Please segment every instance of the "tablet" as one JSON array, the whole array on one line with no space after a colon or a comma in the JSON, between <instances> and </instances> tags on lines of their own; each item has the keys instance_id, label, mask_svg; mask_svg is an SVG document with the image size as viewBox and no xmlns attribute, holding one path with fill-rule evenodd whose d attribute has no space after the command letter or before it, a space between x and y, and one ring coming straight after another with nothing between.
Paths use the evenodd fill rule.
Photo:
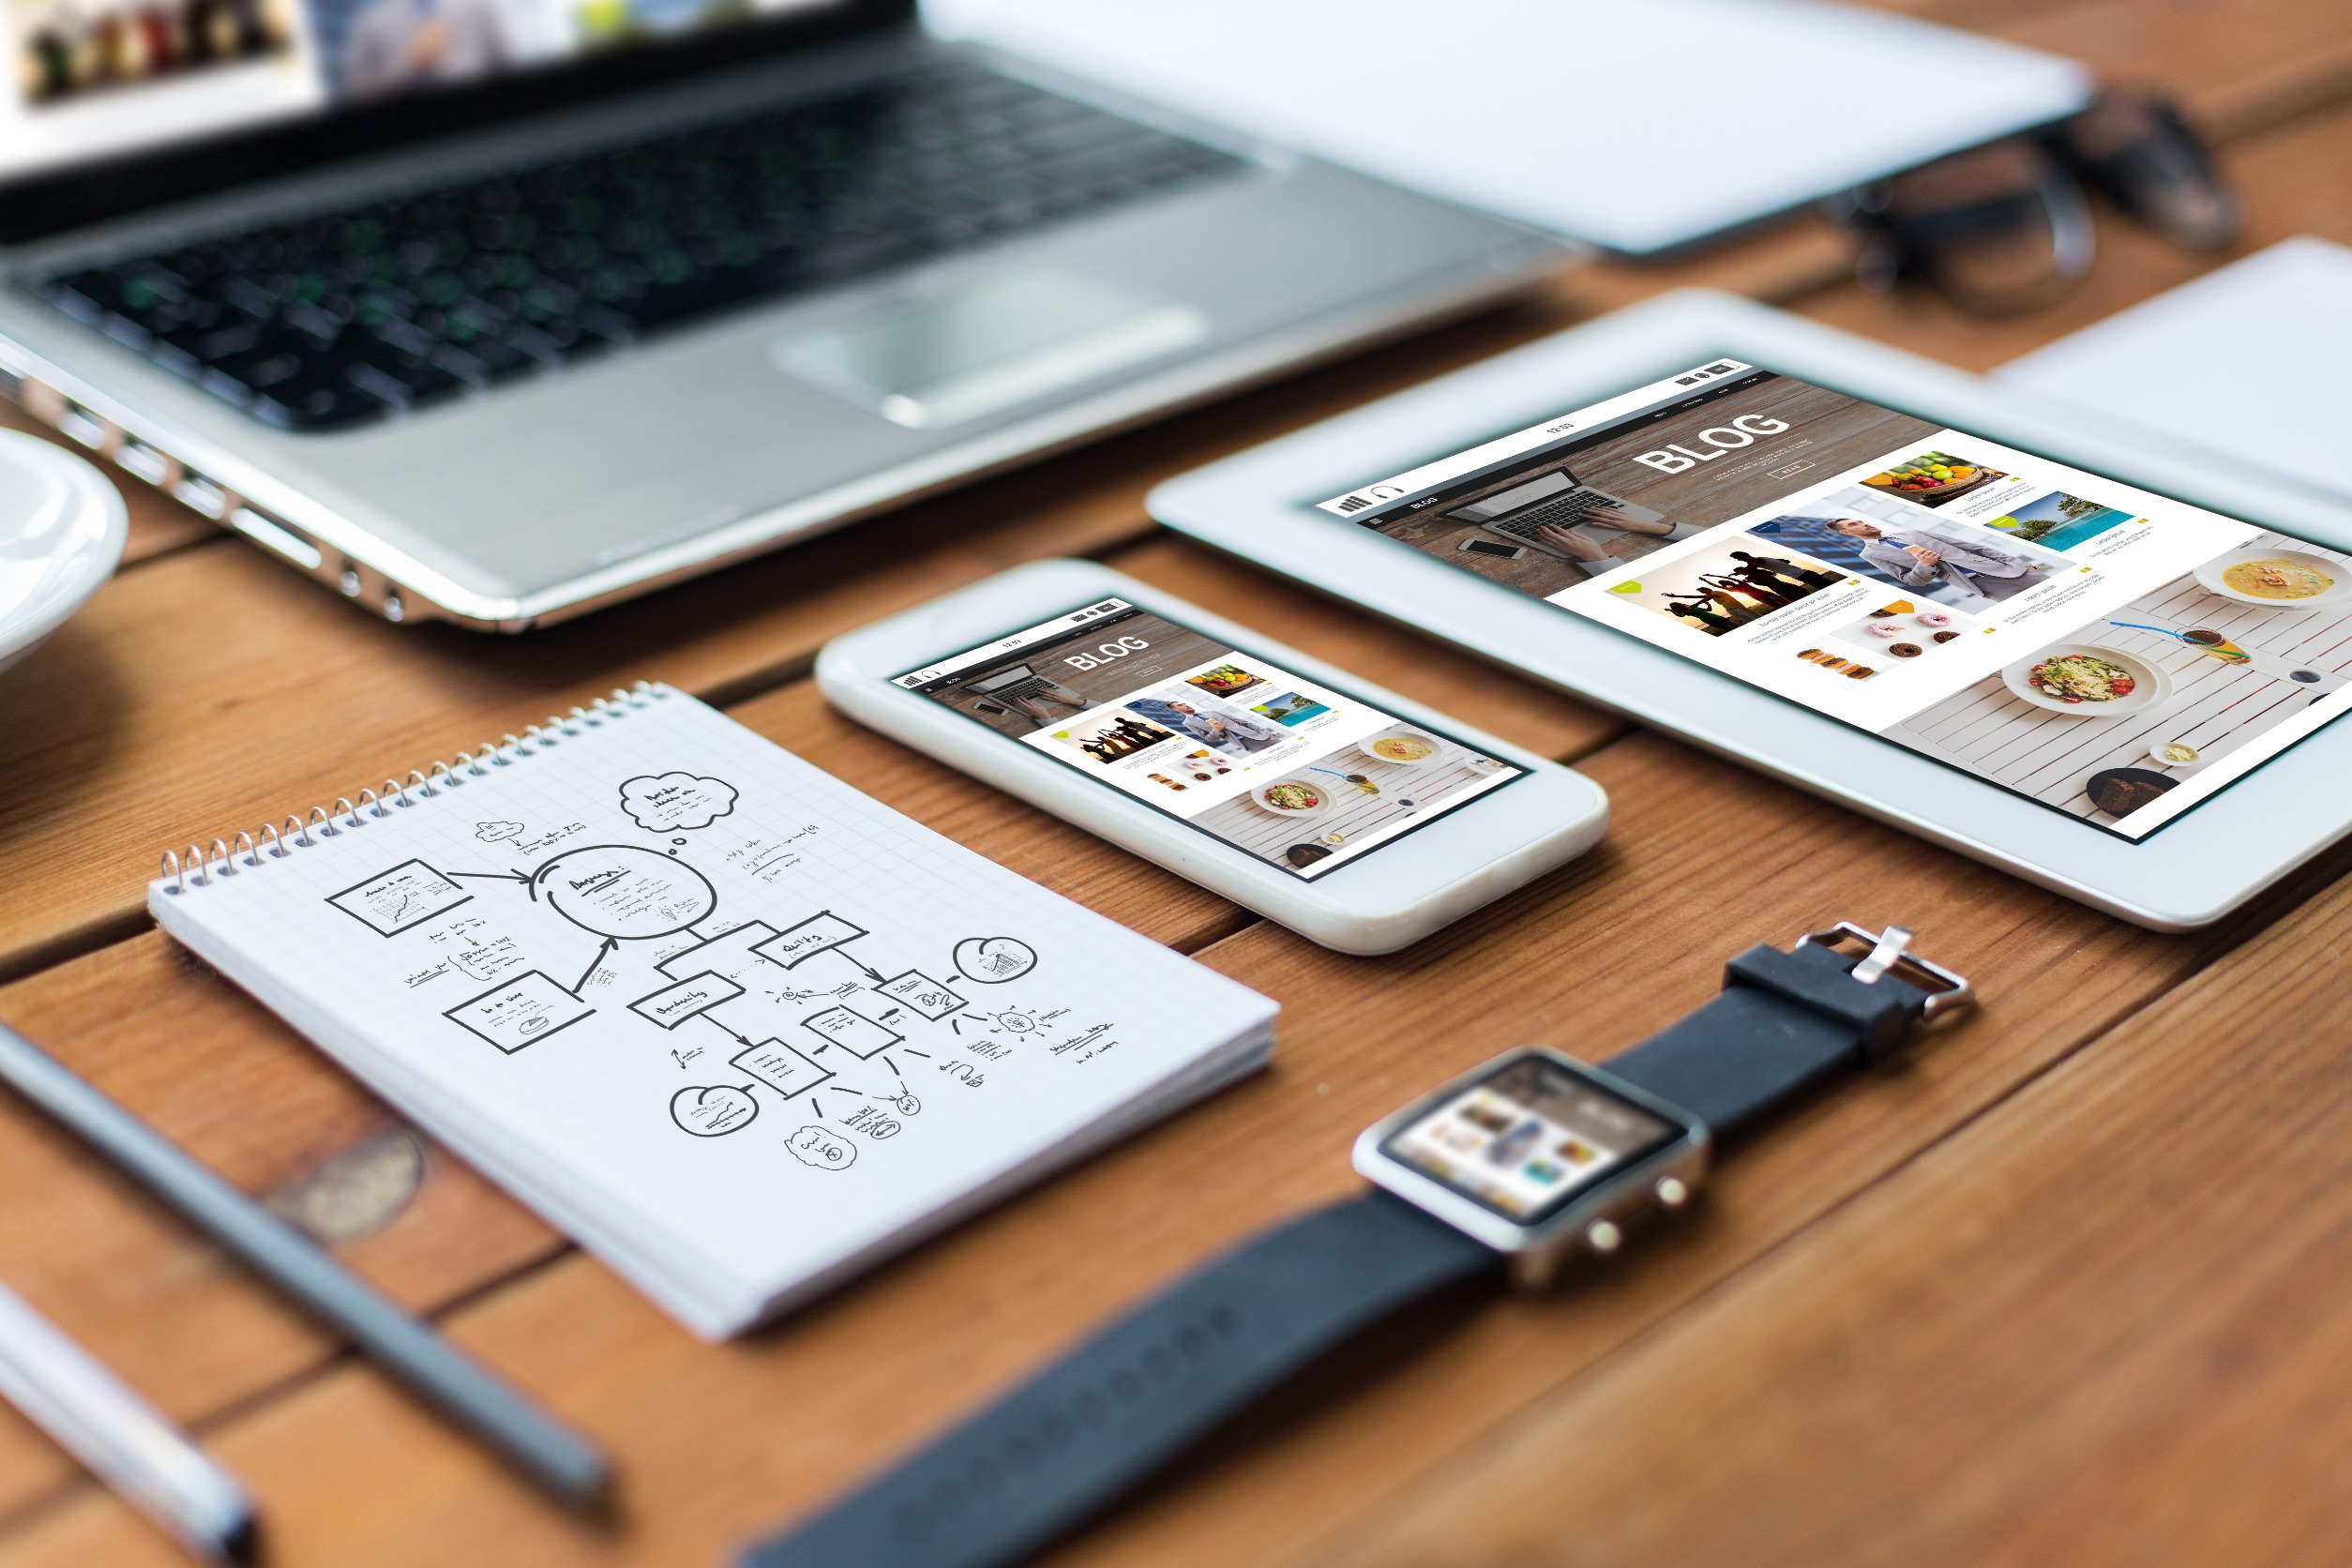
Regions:
<instances>
[{"instance_id":1,"label":"tablet","mask_svg":"<svg viewBox=\"0 0 2352 1568\"><path fill-rule=\"evenodd\" d=\"M2213 921L2352 829L2352 509L2209 468L2065 408L1729 295L1689 290L1579 327L1168 482L1150 498L1152 514L1175 529L2086 902L2161 930Z\"/></svg>"}]
</instances>

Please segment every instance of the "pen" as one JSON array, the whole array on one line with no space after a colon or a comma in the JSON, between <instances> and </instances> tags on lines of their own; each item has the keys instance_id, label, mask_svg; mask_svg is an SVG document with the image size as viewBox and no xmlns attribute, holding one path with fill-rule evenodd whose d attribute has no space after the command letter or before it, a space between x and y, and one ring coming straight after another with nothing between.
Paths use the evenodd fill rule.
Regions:
<instances>
[{"instance_id":1,"label":"pen","mask_svg":"<svg viewBox=\"0 0 2352 1568\"><path fill-rule=\"evenodd\" d=\"M250 1562L257 1540L251 1506L242 1486L97 1360L4 1287L0 1287L0 1395L156 1524L198 1556L215 1561Z\"/></svg>"},{"instance_id":2,"label":"pen","mask_svg":"<svg viewBox=\"0 0 2352 1568\"><path fill-rule=\"evenodd\" d=\"M343 1268L324 1251L20 1035L0 1023L0 1078L74 1132L209 1236L340 1334L389 1375L480 1439L533 1481L566 1502L589 1507L603 1502L611 1479L608 1460L596 1447L547 1414Z\"/></svg>"}]
</instances>

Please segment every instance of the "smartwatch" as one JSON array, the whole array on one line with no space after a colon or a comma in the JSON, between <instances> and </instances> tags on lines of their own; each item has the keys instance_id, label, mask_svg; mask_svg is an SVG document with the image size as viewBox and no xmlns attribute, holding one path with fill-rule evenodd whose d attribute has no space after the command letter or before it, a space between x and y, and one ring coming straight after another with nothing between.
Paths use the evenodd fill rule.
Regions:
<instances>
[{"instance_id":1,"label":"smartwatch","mask_svg":"<svg viewBox=\"0 0 2352 1568\"><path fill-rule=\"evenodd\" d=\"M1806 936L1791 952L1759 944L1729 960L1723 991L1704 1007L1599 1068L1544 1048L1509 1051L1386 1117L1357 1138L1352 1162L1373 1189L1274 1228L1206 1264L877 1479L741 1558L745 1568L1006 1568L1096 1517L1215 1427L1354 1334L1422 1297L1483 1279L1542 1289L1574 1259L1617 1254L1636 1218L1682 1207L1705 1178L1715 1144L1834 1075L1885 1060L1924 1025L1973 1002L1969 982L1908 952L1909 930L1841 926Z\"/></svg>"}]
</instances>

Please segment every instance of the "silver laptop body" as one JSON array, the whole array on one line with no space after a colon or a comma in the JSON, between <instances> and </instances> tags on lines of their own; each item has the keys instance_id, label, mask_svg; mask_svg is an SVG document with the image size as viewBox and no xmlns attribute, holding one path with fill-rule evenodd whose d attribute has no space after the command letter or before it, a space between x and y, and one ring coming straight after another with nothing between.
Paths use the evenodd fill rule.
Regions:
<instances>
[{"instance_id":1,"label":"silver laptop body","mask_svg":"<svg viewBox=\"0 0 2352 1568\"><path fill-rule=\"evenodd\" d=\"M1577 258L1572 246L1321 162L1265 147L1016 60L929 38L903 15L862 34L297 172L48 235L0 251L0 384L38 415L384 617L516 631L563 619L1374 339L1520 291ZM132 332L73 317L36 290L78 267L740 116L947 63L996 71L1233 155L1214 177L889 269L698 318L595 355L327 430L277 429L159 365Z\"/></svg>"}]
</instances>

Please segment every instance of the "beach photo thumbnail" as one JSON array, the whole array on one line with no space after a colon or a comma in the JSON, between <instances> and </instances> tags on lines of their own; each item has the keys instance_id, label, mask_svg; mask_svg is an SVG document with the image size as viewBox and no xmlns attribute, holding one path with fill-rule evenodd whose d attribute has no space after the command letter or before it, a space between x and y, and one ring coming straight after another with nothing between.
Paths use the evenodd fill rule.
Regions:
<instances>
[{"instance_id":1,"label":"beach photo thumbnail","mask_svg":"<svg viewBox=\"0 0 2352 1568\"><path fill-rule=\"evenodd\" d=\"M1292 726L1331 711L1327 705L1294 690L1268 698L1251 705L1251 712L1285 726Z\"/></svg>"},{"instance_id":2,"label":"beach photo thumbnail","mask_svg":"<svg viewBox=\"0 0 2352 1568\"><path fill-rule=\"evenodd\" d=\"M2135 514L2063 492L2051 492L1984 522L1985 528L2054 550L2064 551L2133 520Z\"/></svg>"}]
</instances>

